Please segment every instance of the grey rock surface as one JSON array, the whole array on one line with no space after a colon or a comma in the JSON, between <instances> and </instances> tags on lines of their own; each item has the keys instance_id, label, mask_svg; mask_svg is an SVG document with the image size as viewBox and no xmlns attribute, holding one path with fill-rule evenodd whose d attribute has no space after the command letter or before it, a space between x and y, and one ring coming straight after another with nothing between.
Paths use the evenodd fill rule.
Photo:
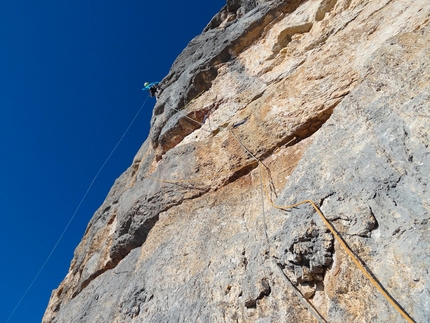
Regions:
<instances>
[{"instance_id":1,"label":"grey rock surface","mask_svg":"<svg viewBox=\"0 0 430 323\"><path fill-rule=\"evenodd\" d=\"M430 194L428 187L430 167L429 131L425 125L430 119L430 73L429 48L425 43L429 33L429 28L419 32L406 34L390 39L367 61L366 78L354 91L349 94L335 110L332 116L318 133L279 197L278 204L288 205L312 196L328 219L332 222L358 255L363 258L384 287L392 285L394 280L399 282L399 286L390 290L393 295L410 313L417 322L426 322L430 317L430 311L426 305L430 289L430 282L427 278L430 265L428 253L430 243L428 220L430 216L429 208ZM303 223L315 221L322 230L325 226L309 205L289 211L289 218L298 220L288 221L281 233L291 239L295 239L292 234L303 231ZM349 313L354 300L341 301L335 299L329 302L328 317L329 322L353 321L358 313ZM387 307L376 315L372 310L366 311L364 321L387 321L395 316L392 309ZM348 290L357 285L358 277L343 277ZM286 258L295 264L297 258L296 254L286 253ZM408 45L412 42L420 49L412 54ZM380 303L384 303L379 295L371 293ZM374 300L368 300L368 307L372 307ZM281 241L288 244L288 238ZM326 249L319 247L320 252Z\"/></svg>"}]
</instances>

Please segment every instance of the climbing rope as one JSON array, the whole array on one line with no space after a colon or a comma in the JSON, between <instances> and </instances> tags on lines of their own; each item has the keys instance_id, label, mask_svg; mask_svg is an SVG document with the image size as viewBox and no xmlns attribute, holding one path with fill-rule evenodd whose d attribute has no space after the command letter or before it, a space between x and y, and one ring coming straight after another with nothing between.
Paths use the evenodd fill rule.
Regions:
<instances>
[{"instance_id":1,"label":"climbing rope","mask_svg":"<svg viewBox=\"0 0 430 323\"><path fill-rule=\"evenodd\" d=\"M409 322L413 323L414 321L406 312L397 302L393 297L386 292L384 288L381 284L369 271L359 258L356 257L353 252L342 237L338 233L336 229L333 226L323 214L322 212L312 200L304 200L294 204L282 206L274 204L269 194L266 185L265 187L265 193L267 198L273 207L277 209L283 210L287 210L298 206L307 203L311 205L323 221L338 242L351 259L356 265L360 270L394 308ZM259 167L261 171L261 167L259 163Z\"/></svg>"},{"instance_id":2,"label":"climbing rope","mask_svg":"<svg viewBox=\"0 0 430 323\"><path fill-rule=\"evenodd\" d=\"M86 198L94 183L105 166L122 141L125 136L140 113L149 98L149 94L145 100L125 131L116 144L100 168L94 177L80 201L74 212L65 227L60 236L57 240L49 254L39 270L22 296L15 307L12 312L9 316L5 323L8 323L13 316L20 305L38 278L58 246L76 215L80 208L82 204Z\"/></svg>"},{"instance_id":3,"label":"climbing rope","mask_svg":"<svg viewBox=\"0 0 430 323\"><path fill-rule=\"evenodd\" d=\"M413 320L391 295L389 295L378 281L354 254L342 237L338 233L333 226L323 214L321 211L312 200L304 200L292 205L281 206L274 204L270 196L267 191L267 187L263 183L265 182L261 164L269 171L268 167L263 163L253 154L250 151L234 133L230 128L230 131L238 142L245 150L249 154L256 160L258 161L258 168L259 166L261 184L264 188L267 198L275 209L287 210L309 202L329 229L341 246L347 253L360 270L387 300L407 321L413 323ZM266 222L264 225L266 239L268 239L267 228ZM263 203L263 220L265 223L264 207Z\"/></svg>"},{"instance_id":4,"label":"climbing rope","mask_svg":"<svg viewBox=\"0 0 430 323\"><path fill-rule=\"evenodd\" d=\"M234 132L232 129L229 129L232 134L236 140L250 156L252 156L258 164L260 179L261 200L262 208L262 212L263 228L266 245L266 254L270 249L270 242L267 231L267 227L265 211L264 202L264 192L266 188L264 184L264 178L261 165L263 165L269 172L269 168L260 161L246 146ZM319 323L328 323L324 318L307 298L303 296L301 292L291 281L288 277L281 269L278 265L273 257L270 257L281 276L287 284L291 287L293 291L307 310L312 314Z\"/></svg>"},{"instance_id":5,"label":"climbing rope","mask_svg":"<svg viewBox=\"0 0 430 323\"><path fill-rule=\"evenodd\" d=\"M290 205L281 206L274 203L269 194L266 185L264 185L265 180L261 166L264 166L268 172L270 172L269 168L246 147L246 146L234 132L230 127L228 130L245 151L254 159L254 163L258 163L260 175L260 185L262 197L265 194L270 203L274 208L282 210L287 210L298 206L307 203L311 205L323 221L340 245L345 251L360 270L385 298L408 322L413 323L414 321L398 303L393 297L387 293L381 284L358 258L354 254L347 244L313 201L309 199ZM262 198L262 212L264 232L267 243L269 242L265 217L264 198ZM158 179L148 176L147 177L160 182L175 183L186 182L199 179L167 180ZM326 322L322 316L315 310L310 310L315 317L320 322ZM204 124L183 114L184 116L201 125ZM305 298L304 298L308 304L306 306L308 309L314 306ZM228 127L218 127L218 129L224 129ZM285 278L289 281L288 277L284 273ZM290 286L292 286L297 289L290 281ZM300 290L297 295L301 295ZM210 176L206 178L214 178ZM180 112L179 110L175 109L176 111Z\"/></svg>"}]
</instances>

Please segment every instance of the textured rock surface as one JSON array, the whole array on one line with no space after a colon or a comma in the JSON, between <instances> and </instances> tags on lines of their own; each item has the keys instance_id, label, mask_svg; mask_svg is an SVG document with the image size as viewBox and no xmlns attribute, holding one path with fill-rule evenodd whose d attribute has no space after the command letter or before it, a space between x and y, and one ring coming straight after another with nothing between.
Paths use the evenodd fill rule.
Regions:
<instances>
[{"instance_id":1,"label":"textured rock surface","mask_svg":"<svg viewBox=\"0 0 430 323\"><path fill-rule=\"evenodd\" d=\"M409 1L397 0L359 1L347 0L269 1L229 0L201 34L192 40L177 59L161 84L162 91L155 105L150 136L136 155L132 165L115 183L102 206L94 215L75 253L68 275L52 295L42 322L312 322L316 320L276 269L272 257L296 287L328 322L401 322L405 321L356 267L309 204L304 204L285 211L271 207L268 195L279 205L288 205L307 199L312 199L386 289L416 322L430 322L430 231L429 226L430 122L430 3L426 0ZM262 174L250 152L263 162Z\"/></svg>"}]
</instances>

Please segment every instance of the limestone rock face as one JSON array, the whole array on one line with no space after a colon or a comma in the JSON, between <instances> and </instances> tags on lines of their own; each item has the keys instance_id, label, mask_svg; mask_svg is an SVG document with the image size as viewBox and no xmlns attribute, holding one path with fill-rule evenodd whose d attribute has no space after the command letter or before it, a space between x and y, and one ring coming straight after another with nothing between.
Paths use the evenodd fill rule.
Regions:
<instances>
[{"instance_id":1,"label":"limestone rock face","mask_svg":"<svg viewBox=\"0 0 430 323\"><path fill-rule=\"evenodd\" d=\"M225 7L209 23L203 32L192 40L175 61L169 73L161 82L161 91L154 109L149 138L143 144L130 167L116 181L103 204L92 218L72 260L69 273L52 295L43 319L43 323L126 322L404 322L407 315L417 322L430 322L430 200L429 185L430 163L430 2L426 0L320 0L296 1L228 0ZM313 206L309 202L282 209L278 207L292 205L305 200L311 200L370 272L403 310L403 315L386 299L356 265Z\"/></svg>"}]
</instances>

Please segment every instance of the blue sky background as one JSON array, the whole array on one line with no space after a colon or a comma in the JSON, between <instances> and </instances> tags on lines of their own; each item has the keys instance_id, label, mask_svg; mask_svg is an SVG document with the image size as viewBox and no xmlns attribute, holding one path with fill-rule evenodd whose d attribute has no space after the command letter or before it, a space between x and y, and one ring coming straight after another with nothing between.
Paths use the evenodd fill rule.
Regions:
<instances>
[{"instance_id":1,"label":"blue sky background","mask_svg":"<svg viewBox=\"0 0 430 323\"><path fill-rule=\"evenodd\" d=\"M46 259L74 212L94 177L127 128L147 96L141 89L144 81L160 81L168 72L174 60L193 37L200 33L209 21L225 5L225 0L198 1L92 0L1 0L0 5L0 149L1 153L0 208L1 212L0 239L2 264L0 268L0 322L6 322ZM40 322L52 291L57 287L66 274L75 249L82 237L88 222L95 211L102 203L114 181L131 163L134 156L147 136L155 98L150 98L143 110L97 179L63 238L44 269L9 321L30 323Z\"/></svg>"}]
</instances>

